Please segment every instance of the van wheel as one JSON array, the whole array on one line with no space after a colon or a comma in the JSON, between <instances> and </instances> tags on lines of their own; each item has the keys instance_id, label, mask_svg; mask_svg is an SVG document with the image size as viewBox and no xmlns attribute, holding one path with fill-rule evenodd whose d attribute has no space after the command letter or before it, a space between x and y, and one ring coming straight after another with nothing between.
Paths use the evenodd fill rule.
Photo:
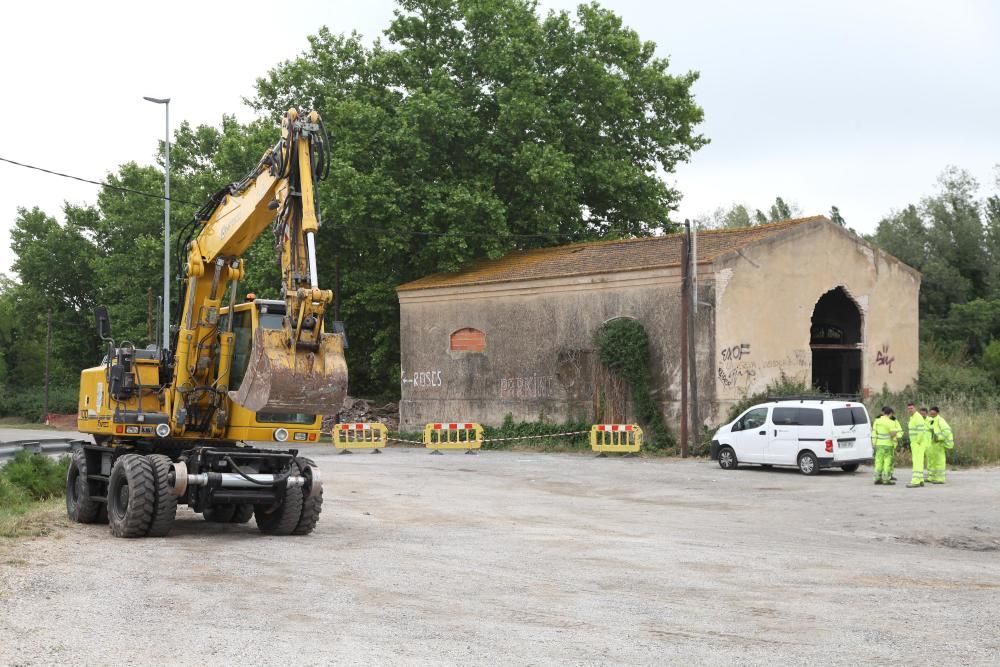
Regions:
<instances>
[{"instance_id":1,"label":"van wheel","mask_svg":"<svg viewBox=\"0 0 1000 667\"><path fill-rule=\"evenodd\" d=\"M816 475L819 469L818 462L815 455L811 451L801 452L798 458L798 467L801 472L806 475Z\"/></svg>"},{"instance_id":2,"label":"van wheel","mask_svg":"<svg viewBox=\"0 0 1000 667\"><path fill-rule=\"evenodd\" d=\"M852 463L850 464L846 464L841 467L844 472L853 473L857 471L859 467L860 463Z\"/></svg>"},{"instance_id":3,"label":"van wheel","mask_svg":"<svg viewBox=\"0 0 1000 667\"><path fill-rule=\"evenodd\" d=\"M719 466L723 469L730 470L738 468L738 461L734 451L730 446L723 446L718 453L718 458Z\"/></svg>"}]
</instances>

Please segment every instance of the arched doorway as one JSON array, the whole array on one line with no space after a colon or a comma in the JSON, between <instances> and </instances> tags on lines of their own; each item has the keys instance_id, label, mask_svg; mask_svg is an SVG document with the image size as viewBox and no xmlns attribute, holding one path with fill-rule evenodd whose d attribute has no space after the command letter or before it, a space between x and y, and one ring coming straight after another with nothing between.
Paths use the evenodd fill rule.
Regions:
<instances>
[{"instance_id":1,"label":"arched doorway","mask_svg":"<svg viewBox=\"0 0 1000 667\"><path fill-rule=\"evenodd\" d=\"M816 303L811 321L810 342L812 353L812 383L815 388L834 394L860 394L862 383L862 317L859 307L841 286L825 293Z\"/></svg>"}]
</instances>

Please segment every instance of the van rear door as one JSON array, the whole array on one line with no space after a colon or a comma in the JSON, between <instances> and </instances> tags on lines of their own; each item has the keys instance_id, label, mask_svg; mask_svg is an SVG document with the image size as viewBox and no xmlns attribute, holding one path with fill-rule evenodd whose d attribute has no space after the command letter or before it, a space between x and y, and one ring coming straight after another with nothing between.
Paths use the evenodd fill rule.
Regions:
<instances>
[{"instance_id":1,"label":"van rear door","mask_svg":"<svg viewBox=\"0 0 1000 667\"><path fill-rule=\"evenodd\" d=\"M872 454L871 443L871 428L867 411L863 405L847 403L842 407L832 408L834 447L834 460L854 460L871 458Z\"/></svg>"}]
</instances>

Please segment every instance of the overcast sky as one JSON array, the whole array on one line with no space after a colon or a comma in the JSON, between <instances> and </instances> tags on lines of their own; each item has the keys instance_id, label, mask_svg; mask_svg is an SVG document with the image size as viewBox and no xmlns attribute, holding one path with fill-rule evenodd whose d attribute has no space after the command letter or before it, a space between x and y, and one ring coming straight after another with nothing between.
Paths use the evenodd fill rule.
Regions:
<instances>
[{"instance_id":1,"label":"overcast sky","mask_svg":"<svg viewBox=\"0 0 1000 667\"><path fill-rule=\"evenodd\" d=\"M701 131L712 140L672 177L684 196L678 218L695 217L737 201L765 209L778 193L807 214L826 213L836 204L852 228L871 231L879 218L933 191L937 175L950 163L970 170L989 192L995 190L993 166L1000 162L1000 3L984 0L697 1L605 0L642 38L654 41L675 72L700 71L694 95L707 114ZM276 64L305 50L307 36L325 24L335 32L358 31L371 38L388 26L394 4L391 0L220 3L175 0L154 6L135 2L31 2L6 5L0 55L3 66L3 101L0 105L0 156L98 180L126 161L151 162L164 129L163 108L141 100L143 95L171 97L171 122L218 123L225 112L252 118L241 98L252 95L254 80ZM0 272L10 272L9 231L19 206L39 206L61 219L62 202L94 202L98 188L0 163ZM575 7L576 1L542 1L542 9Z\"/></svg>"}]
</instances>

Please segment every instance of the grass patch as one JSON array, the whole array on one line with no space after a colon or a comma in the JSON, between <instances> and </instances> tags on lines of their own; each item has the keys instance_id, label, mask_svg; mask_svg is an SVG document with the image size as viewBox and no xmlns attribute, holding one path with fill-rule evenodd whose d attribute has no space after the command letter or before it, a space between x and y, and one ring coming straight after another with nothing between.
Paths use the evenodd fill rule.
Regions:
<instances>
[{"instance_id":1,"label":"grass patch","mask_svg":"<svg viewBox=\"0 0 1000 667\"><path fill-rule=\"evenodd\" d=\"M23 418L17 417L4 417L0 419L0 427L6 428L17 429L44 430L50 430L55 431L60 430L55 427L41 423L35 423L25 422Z\"/></svg>"},{"instance_id":2,"label":"grass patch","mask_svg":"<svg viewBox=\"0 0 1000 667\"><path fill-rule=\"evenodd\" d=\"M0 470L0 537L19 537L44 534L57 522L56 515L63 502L65 481L69 458L65 456L56 461L46 456L21 451Z\"/></svg>"}]
</instances>

